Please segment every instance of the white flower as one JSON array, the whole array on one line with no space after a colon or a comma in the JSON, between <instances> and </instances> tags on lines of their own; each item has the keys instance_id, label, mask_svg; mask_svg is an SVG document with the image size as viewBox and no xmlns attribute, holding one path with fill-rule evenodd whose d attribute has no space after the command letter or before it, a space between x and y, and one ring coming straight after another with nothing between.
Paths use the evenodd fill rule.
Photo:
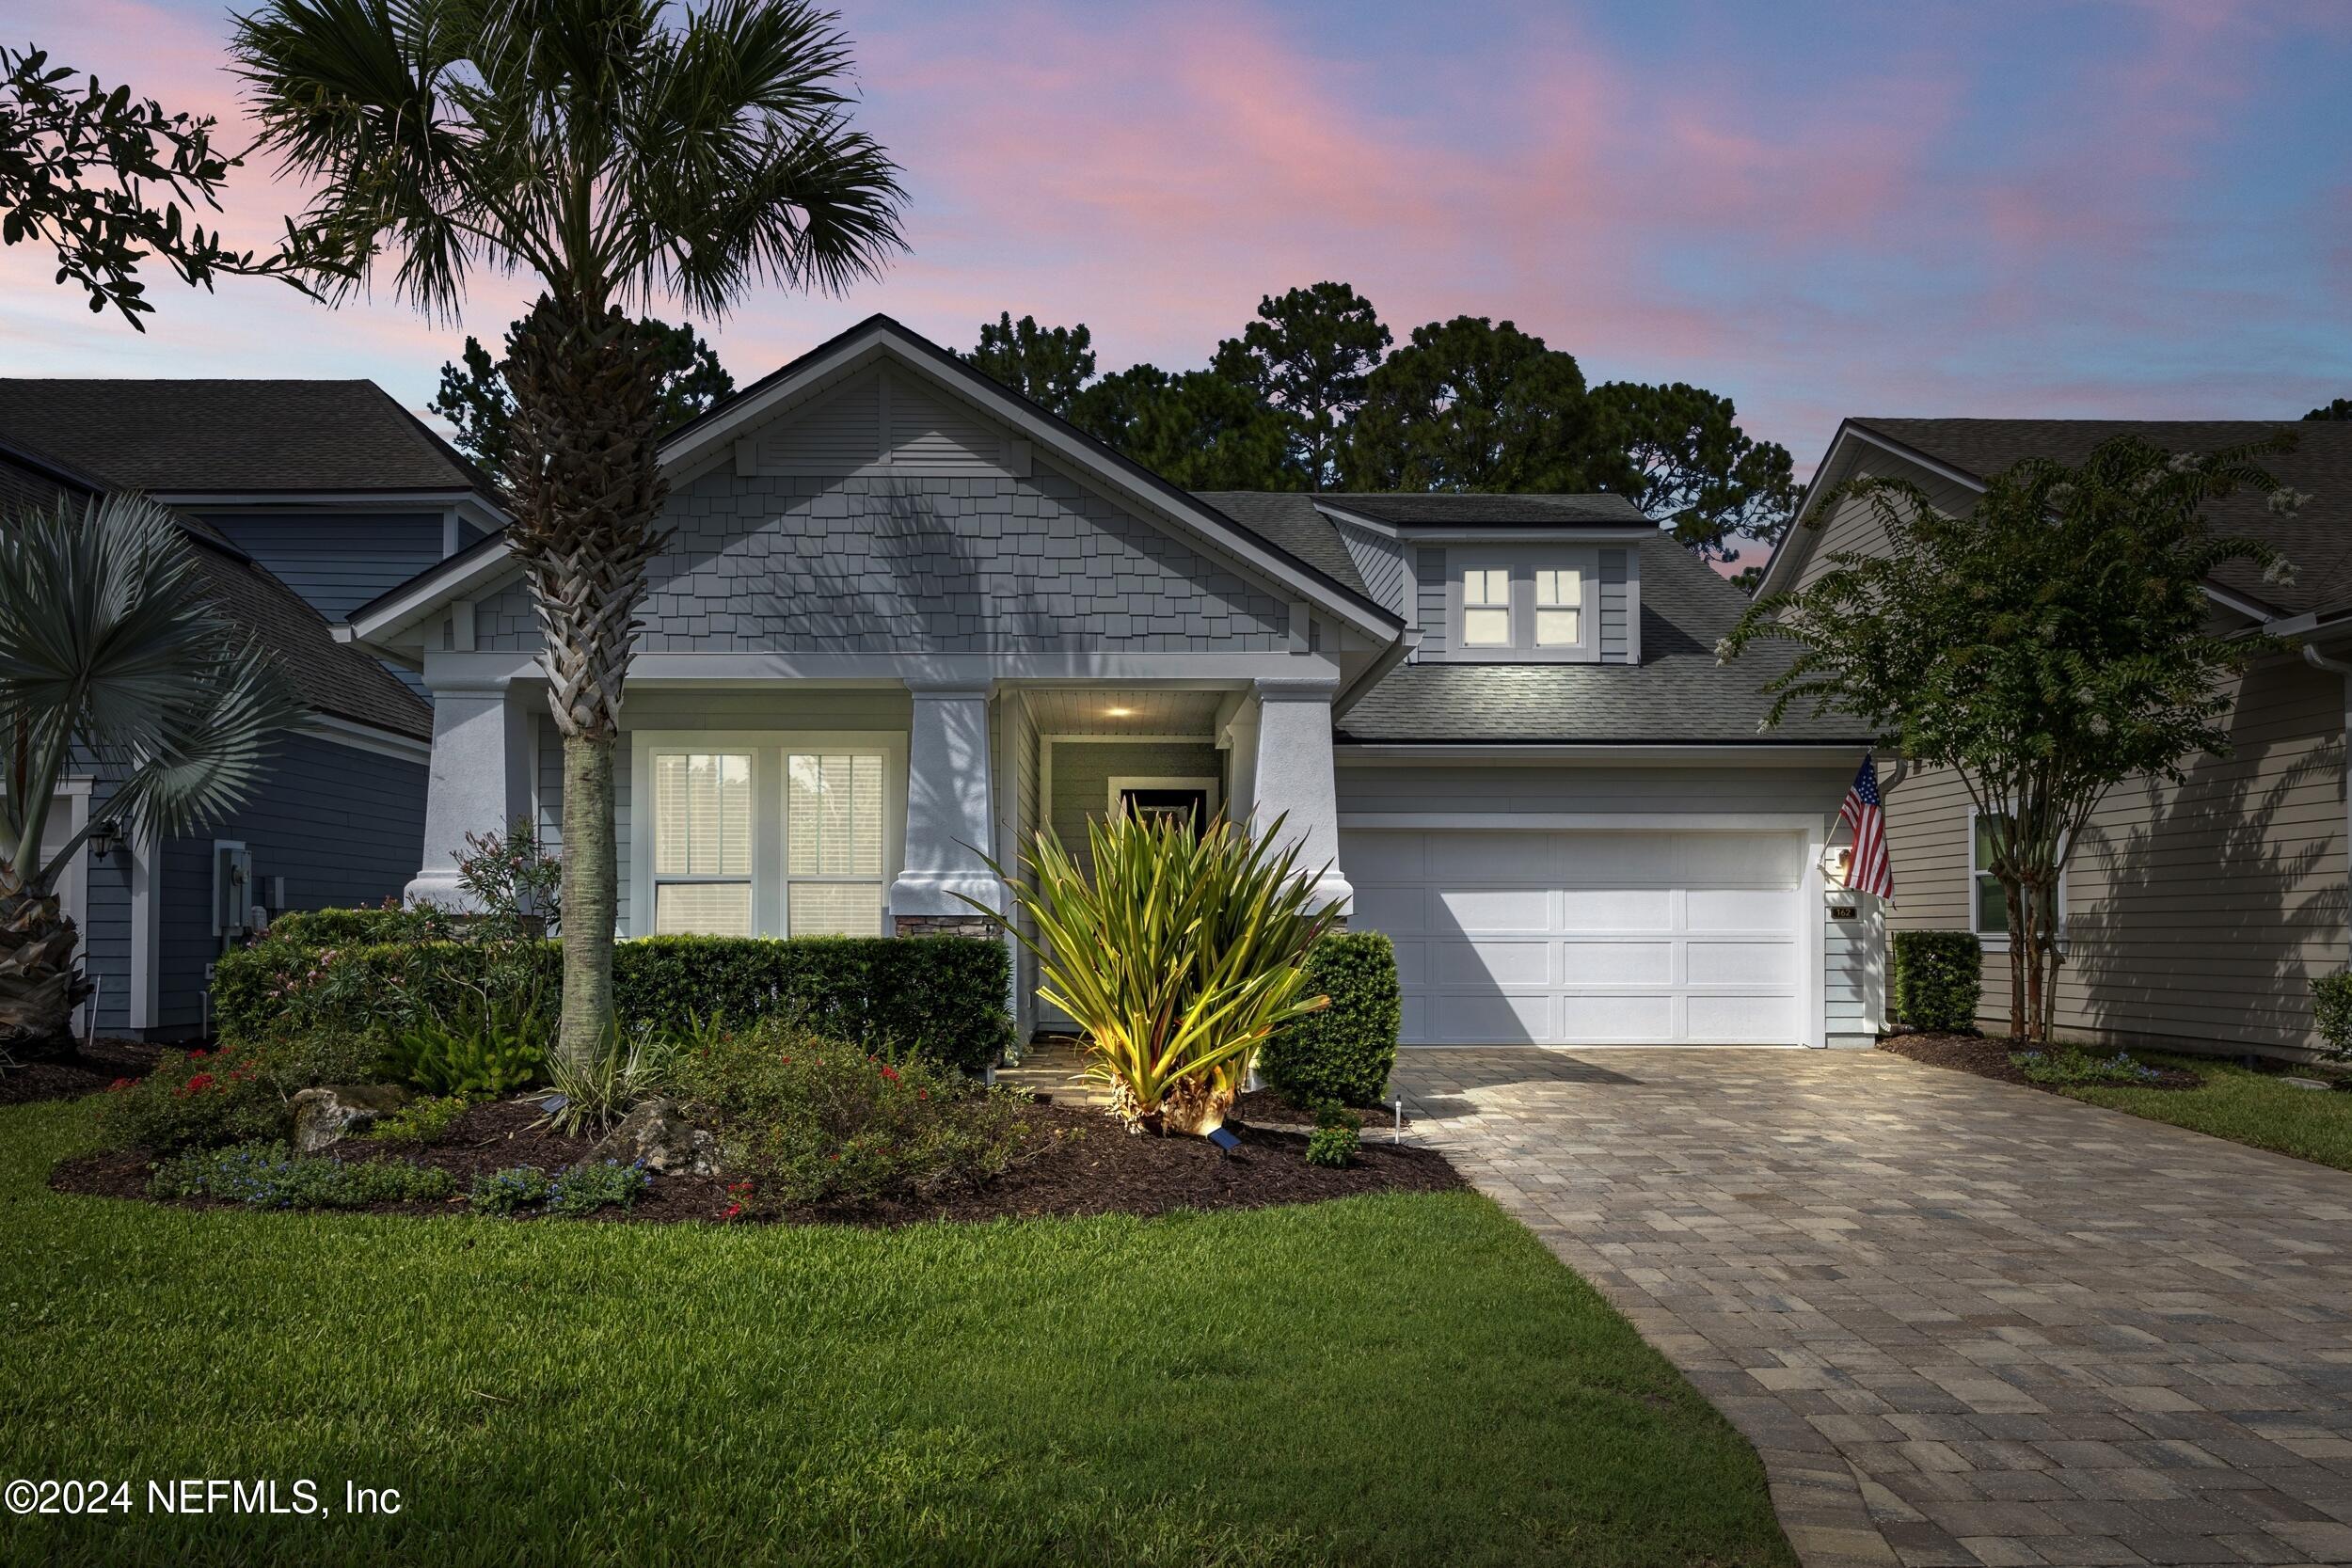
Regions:
<instances>
[{"instance_id":1,"label":"white flower","mask_svg":"<svg viewBox=\"0 0 2352 1568\"><path fill-rule=\"evenodd\" d=\"M2263 580L2269 584L2290 586L2296 581L2296 570L2292 562L2282 556L2274 559L2264 568Z\"/></svg>"},{"instance_id":2,"label":"white flower","mask_svg":"<svg viewBox=\"0 0 2352 1568\"><path fill-rule=\"evenodd\" d=\"M2054 505L2063 506L2070 504L2075 498L2078 489L2072 481L2057 483L2049 491L2049 499Z\"/></svg>"},{"instance_id":3,"label":"white flower","mask_svg":"<svg viewBox=\"0 0 2352 1568\"><path fill-rule=\"evenodd\" d=\"M1713 647L1718 666L1729 663L1732 657L1731 640L1726 636L1719 639Z\"/></svg>"},{"instance_id":4,"label":"white flower","mask_svg":"<svg viewBox=\"0 0 2352 1568\"><path fill-rule=\"evenodd\" d=\"M2280 515L2294 515L2313 497L2287 485L2272 492L2267 499L2268 509L2272 514Z\"/></svg>"},{"instance_id":5,"label":"white flower","mask_svg":"<svg viewBox=\"0 0 2352 1568\"><path fill-rule=\"evenodd\" d=\"M2184 451L2171 455L2167 464L2168 468L2172 474L2183 475L2195 471L2201 461L2195 453Z\"/></svg>"},{"instance_id":6,"label":"white flower","mask_svg":"<svg viewBox=\"0 0 2352 1568\"><path fill-rule=\"evenodd\" d=\"M2153 492L2162 479L2161 471L2153 468L2144 471L2134 480L2131 487L2136 495L2145 496Z\"/></svg>"}]
</instances>

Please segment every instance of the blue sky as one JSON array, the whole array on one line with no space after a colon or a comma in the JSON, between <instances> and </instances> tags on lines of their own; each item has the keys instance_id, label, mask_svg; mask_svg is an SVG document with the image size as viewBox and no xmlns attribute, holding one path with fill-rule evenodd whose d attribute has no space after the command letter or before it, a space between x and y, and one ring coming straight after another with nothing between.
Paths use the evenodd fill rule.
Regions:
<instances>
[{"instance_id":1,"label":"blue sky","mask_svg":"<svg viewBox=\"0 0 2352 1568\"><path fill-rule=\"evenodd\" d=\"M1506 317L1579 356L1591 378L1687 379L1734 396L1752 433L1786 443L1808 468L1843 414L2291 417L2352 388L2352 8L2316 0L1856 5L988 5L904 3L850 8L866 98L859 117L906 165L913 254L844 301L759 293L716 333L723 357L747 380L873 309L960 347L999 309L1092 325L1107 370L1138 359L1197 365L1263 294L1330 276L1355 282L1396 330L1459 312ZM275 285L230 280L212 297L159 283L161 319L144 338L51 284L43 256L0 251L0 374L372 376L418 407L464 329L493 336L516 311L519 285L484 279L455 332L381 299L329 312ZM108 80L233 119L234 89L217 68L228 9L196 0L18 0L9 30ZM230 231L264 242L301 194L250 166L231 188Z\"/></svg>"}]
</instances>

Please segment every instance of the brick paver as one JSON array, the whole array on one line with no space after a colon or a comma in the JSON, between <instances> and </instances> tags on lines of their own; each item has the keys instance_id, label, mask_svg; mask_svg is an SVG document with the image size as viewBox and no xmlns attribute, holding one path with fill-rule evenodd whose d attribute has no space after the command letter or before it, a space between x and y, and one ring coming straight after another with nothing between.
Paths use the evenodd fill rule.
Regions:
<instances>
[{"instance_id":1,"label":"brick paver","mask_svg":"<svg viewBox=\"0 0 2352 1568\"><path fill-rule=\"evenodd\" d=\"M1720 1407L1761 1452L1783 1525L1807 1565L2352 1563L2352 1176L2043 1094L1866 1051L1406 1051L1395 1078L1423 1132L1607 1296Z\"/></svg>"}]
</instances>

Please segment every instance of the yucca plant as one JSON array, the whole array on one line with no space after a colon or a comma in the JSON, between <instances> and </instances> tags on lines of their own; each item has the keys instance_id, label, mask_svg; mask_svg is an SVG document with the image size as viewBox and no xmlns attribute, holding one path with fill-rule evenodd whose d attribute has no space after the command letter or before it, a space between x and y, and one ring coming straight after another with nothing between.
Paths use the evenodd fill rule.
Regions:
<instances>
[{"instance_id":1,"label":"yucca plant","mask_svg":"<svg viewBox=\"0 0 2352 1568\"><path fill-rule=\"evenodd\" d=\"M1027 884L992 864L1036 925L1036 936L1015 933L1039 959L1041 997L1066 1011L1085 1032L1090 1074L1110 1085L1114 1111L1130 1129L1205 1134L1218 1127L1244 1086L1258 1049L1279 1027L1327 1005L1327 997L1310 993L1303 955L1340 918L1336 906L1314 907L1313 876L1300 874L1295 847L1282 848L1279 817L1256 838L1220 819L1200 833L1182 817L1123 816L1089 823L1090 879L1048 827L1039 832L1024 859Z\"/></svg>"}]
</instances>

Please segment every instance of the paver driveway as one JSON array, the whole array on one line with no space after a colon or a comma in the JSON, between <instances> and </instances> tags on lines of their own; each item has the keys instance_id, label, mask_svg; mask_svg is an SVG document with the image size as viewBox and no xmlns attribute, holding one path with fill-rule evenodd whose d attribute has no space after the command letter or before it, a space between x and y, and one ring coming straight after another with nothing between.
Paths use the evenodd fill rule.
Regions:
<instances>
[{"instance_id":1,"label":"paver driveway","mask_svg":"<svg viewBox=\"0 0 2352 1568\"><path fill-rule=\"evenodd\" d=\"M1876 1052L1423 1050L1402 1053L1396 1082L1428 1136L1599 1289L1727 1415L1763 1454L1783 1525L1807 1564L2352 1562L2352 1175Z\"/></svg>"}]
</instances>

